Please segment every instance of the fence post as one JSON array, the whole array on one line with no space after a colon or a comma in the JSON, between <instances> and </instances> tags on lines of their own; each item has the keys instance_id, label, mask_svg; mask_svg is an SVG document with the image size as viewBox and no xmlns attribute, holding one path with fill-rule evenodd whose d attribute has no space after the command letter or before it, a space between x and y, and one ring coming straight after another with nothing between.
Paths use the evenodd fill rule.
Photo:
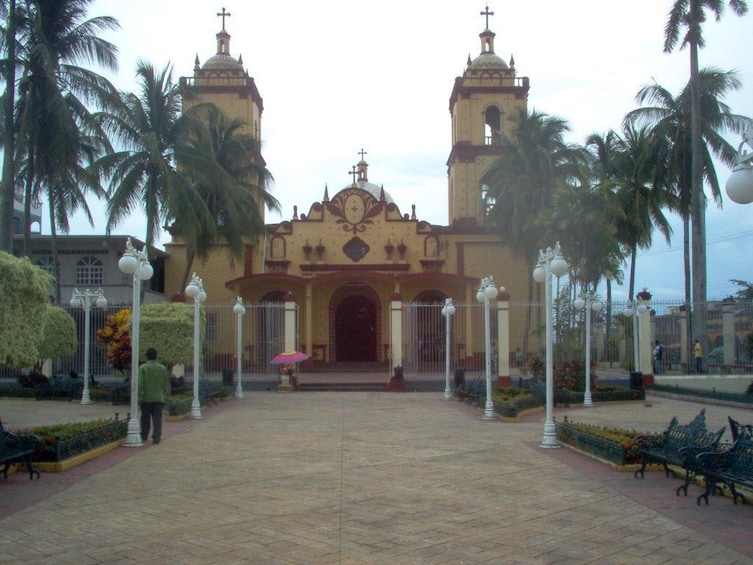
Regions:
<instances>
[{"instance_id":1,"label":"fence post","mask_svg":"<svg viewBox=\"0 0 753 565\"><path fill-rule=\"evenodd\" d=\"M391 297L390 336L391 341L390 346L391 357L390 362L390 375L394 374L394 367L402 367L402 356L403 352L402 347L403 342L402 329L402 311L403 305L401 293L393 293Z\"/></svg>"},{"instance_id":2,"label":"fence post","mask_svg":"<svg viewBox=\"0 0 753 565\"><path fill-rule=\"evenodd\" d=\"M284 351L292 351L296 350L297 337L296 314L296 306L294 294L287 292L284 298Z\"/></svg>"},{"instance_id":3,"label":"fence post","mask_svg":"<svg viewBox=\"0 0 753 565\"><path fill-rule=\"evenodd\" d=\"M510 347L509 314L510 294L506 291L502 291L498 297L498 307L497 314L498 318L497 331L497 353L498 357L497 370L497 383L499 387L512 387L512 382L510 368Z\"/></svg>"}]
</instances>

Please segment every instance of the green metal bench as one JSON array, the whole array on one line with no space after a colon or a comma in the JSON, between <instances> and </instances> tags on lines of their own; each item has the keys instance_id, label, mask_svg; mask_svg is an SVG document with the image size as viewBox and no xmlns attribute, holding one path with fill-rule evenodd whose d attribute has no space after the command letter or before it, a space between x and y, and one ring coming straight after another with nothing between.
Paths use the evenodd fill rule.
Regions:
<instances>
[{"instance_id":1,"label":"green metal bench","mask_svg":"<svg viewBox=\"0 0 753 565\"><path fill-rule=\"evenodd\" d=\"M33 467L32 460L32 455L40 440L36 436L30 435L18 435L4 429L1 421L0 423L0 462L4 466L0 470L6 481L10 465L17 463L21 463L25 465L29 472L30 480L33 479L34 473L39 479L39 471Z\"/></svg>"},{"instance_id":2,"label":"green metal bench","mask_svg":"<svg viewBox=\"0 0 753 565\"><path fill-rule=\"evenodd\" d=\"M738 496L744 503L748 503L746 497L737 491L736 486L744 486L753 489L753 438L747 434L741 434L728 450L721 452L712 452L702 453L697 456L697 463L705 479L706 490L697 499L698 506L703 498L707 505L709 494L721 485L726 486L730 490L734 503L737 504Z\"/></svg>"},{"instance_id":3,"label":"green metal bench","mask_svg":"<svg viewBox=\"0 0 753 565\"><path fill-rule=\"evenodd\" d=\"M724 427L717 431L710 431L705 427L705 407L690 423L685 425L679 424L676 417L672 418L668 427L662 434L653 436L637 436L633 443L638 446L641 456L641 467L635 471L634 475L636 479L639 473L643 479L647 464L662 464L666 477L678 475L669 465L681 467L685 470L684 483L676 489L677 496L683 489L686 496L690 479L700 471L695 458L700 453L716 450L724 431Z\"/></svg>"}]
</instances>

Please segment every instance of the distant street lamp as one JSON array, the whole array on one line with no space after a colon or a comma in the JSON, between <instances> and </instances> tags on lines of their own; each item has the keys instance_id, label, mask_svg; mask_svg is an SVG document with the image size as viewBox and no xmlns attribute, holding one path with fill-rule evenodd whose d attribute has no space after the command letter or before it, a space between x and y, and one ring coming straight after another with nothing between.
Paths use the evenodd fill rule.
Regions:
<instances>
[{"instance_id":1,"label":"distant street lamp","mask_svg":"<svg viewBox=\"0 0 753 565\"><path fill-rule=\"evenodd\" d=\"M596 299L595 295L591 293L582 293L580 297L573 302L573 306L580 311L585 308L584 313L586 320L586 338L585 353L585 388L583 405L587 408L592 406L590 375L590 342L591 334L590 330L591 310L597 313L601 311L602 307L602 303Z\"/></svg>"},{"instance_id":2,"label":"distant street lamp","mask_svg":"<svg viewBox=\"0 0 753 565\"><path fill-rule=\"evenodd\" d=\"M83 307L85 318L84 353L84 386L81 404L91 404L89 385L90 365L90 311L93 304L102 309L107 308L107 301L102 290L91 291L88 289L82 292L75 288L69 304L73 307Z\"/></svg>"},{"instance_id":3,"label":"distant street lamp","mask_svg":"<svg viewBox=\"0 0 753 565\"><path fill-rule=\"evenodd\" d=\"M478 302L483 303L484 307L485 350L486 399L485 408L483 419L495 419L492 396L491 379L491 340L490 317L490 301L496 298L498 294L497 288L494 285L493 277L489 276L483 278L476 296Z\"/></svg>"},{"instance_id":4,"label":"distant street lamp","mask_svg":"<svg viewBox=\"0 0 753 565\"><path fill-rule=\"evenodd\" d=\"M442 314L445 318L445 353L446 375L446 386L444 394L444 398L448 400L452 398L452 395L450 387L450 356L451 336L450 332L451 326L450 318L454 315L456 309L452 301L452 298L448 297L445 302L445 304L441 311Z\"/></svg>"},{"instance_id":5,"label":"distant street lamp","mask_svg":"<svg viewBox=\"0 0 753 565\"><path fill-rule=\"evenodd\" d=\"M198 419L202 418L199 395L199 374L200 324L200 305L206 300L207 295L203 288L202 280L194 273L191 281L187 286L184 293L189 297L194 299L194 335L193 378L193 397L191 409L191 418Z\"/></svg>"},{"instance_id":6,"label":"distant street lamp","mask_svg":"<svg viewBox=\"0 0 753 565\"><path fill-rule=\"evenodd\" d=\"M638 316L647 311L647 307L642 303L638 301L633 301L628 303L623 313L627 318L632 316L633 334L634 372L640 372L639 349L638 322Z\"/></svg>"},{"instance_id":7,"label":"distant street lamp","mask_svg":"<svg viewBox=\"0 0 753 565\"><path fill-rule=\"evenodd\" d=\"M746 144L753 149L753 127L750 123L745 126L742 132L743 141L738 148L737 161L732 174L728 179L726 185L726 192L731 200L739 204L748 204L753 202L753 153L749 153L742 148Z\"/></svg>"},{"instance_id":8,"label":"distant street lamp","mask_svg":"<svg viewBox=\"0 0 753 565\"><path fill-rule=\"evenodd\" d=\"M540 448L558 448L556 441L556 430L553 417L553 358L552 351L553 347L552 340L553 329L552 320L552 288L551 279L552 275L559 277L567 273L568 265L562 256L559 241L554 248L548 248L544 251L540 249L538 262L533 272L533 277L536 282L545 283L545 300L546 334L545 340L546 348L546 418L544 426L544 433Z\"/></svg>"},{"instance_id":9,"label":"distant street lamp","mask_svg":"<svg viewBox=\"0 0 753 565\"><path fill-rule=\"evenodd\" d=\"M235 393L235 397L240 399L243 398L243 393L241 380L242 374L242 320L245 313L245 309L242 297L238 296L236 299L236 304L234 305L233 310L237 317L237 385Z\"/></svg>"},{"instance_id":10,"label":"distant street lamp","mask_svg":"<svg viewBox=\"0 0 753 565\"><path fill-rule=\"evenodd\" d=\"M149 280L153 275L153 268L149 262L146 246L141 251L137 251L132 245L130 237L128 238L125 252L119 261L118 267L124 274L133 275L133 294L131 340L131 371L130 382L131 386L130 415L126 440L123 446L134 447L142 445L140 423L138 415L138 379L139 357L140 323L140 295L141 281Z\"/></svg>"}]
</instances>

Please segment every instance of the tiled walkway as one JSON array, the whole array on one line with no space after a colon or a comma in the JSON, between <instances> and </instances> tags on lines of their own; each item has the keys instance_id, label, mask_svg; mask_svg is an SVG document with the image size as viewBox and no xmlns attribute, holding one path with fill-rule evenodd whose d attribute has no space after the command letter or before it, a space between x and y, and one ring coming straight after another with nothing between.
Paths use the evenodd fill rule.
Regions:
<instances>
[{"instance_id":1,"label":"tiled walkway","mask_svg":"<svg viewBox=\"0 0 753 565\"><path fill-rule=\"evenodd\" d=\"M723 563L753 563L753 506L733 505L731 499L712 498L709 506L696 506L697 486L685 497L674 496L678 482L653 472L638 480L565 449L540 449L544 413L528 416L521 424L481 420L481 412L454 401L444 401L441 393L294 393L254 392L204 411L204 419L167 423L161 445L120 449L61 475L43 473L39 482L19 473L0 483L0 563L121 563L378 564ZM688 422L703 405L650 396L649 401L557 410L556 417L651 430L661 430L673 415ZM706 407L709 427L721 427L729 414L744 422L753 420L751 411L717 406ZM21 401L0 400L0 415L10 428ZM48 411L81 409L81 405L52 403ZM48 404L25 401L30 408L40 417Z\"/></svg>"}]
</instances>

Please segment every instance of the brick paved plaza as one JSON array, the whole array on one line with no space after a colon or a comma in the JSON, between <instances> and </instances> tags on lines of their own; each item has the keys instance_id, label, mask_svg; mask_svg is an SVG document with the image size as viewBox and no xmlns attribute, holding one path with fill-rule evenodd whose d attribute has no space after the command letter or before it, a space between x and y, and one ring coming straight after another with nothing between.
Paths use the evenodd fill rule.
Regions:
<instances>
[{"instance_id":1,"label":"brick paved plaza","mask_svg":"<svg viewBox=\"0 0 753 565\"><path fill-rule=\"evenodd\" d=\"M753 507L715 496L708 507L695 505L699 487L692 486L688 497L674 495L678 482L654 471L641 481L567 449L540 449L544 412L531 415L518 424L481 420L481 412L456 401L444 401L441 393L329 392L292 393L248 392L243 400L234 399L203 411L203 419L166 423L161 445L120 449L61 474L44 473L38 482L18 473L0 482L0 563L137 563L364 564L739 563L753 563L753 544L750 540ZM659 431L674 414L688 422L704 405L650 396L648 401L556 410L555 417ZM30 417L56 419L105 416L124 407L2 399L0 417L12 429ZM724 426L728 415L750 423L751 411L709 404L706 417L710 428Z\"/></svg>"}]
</instances>

